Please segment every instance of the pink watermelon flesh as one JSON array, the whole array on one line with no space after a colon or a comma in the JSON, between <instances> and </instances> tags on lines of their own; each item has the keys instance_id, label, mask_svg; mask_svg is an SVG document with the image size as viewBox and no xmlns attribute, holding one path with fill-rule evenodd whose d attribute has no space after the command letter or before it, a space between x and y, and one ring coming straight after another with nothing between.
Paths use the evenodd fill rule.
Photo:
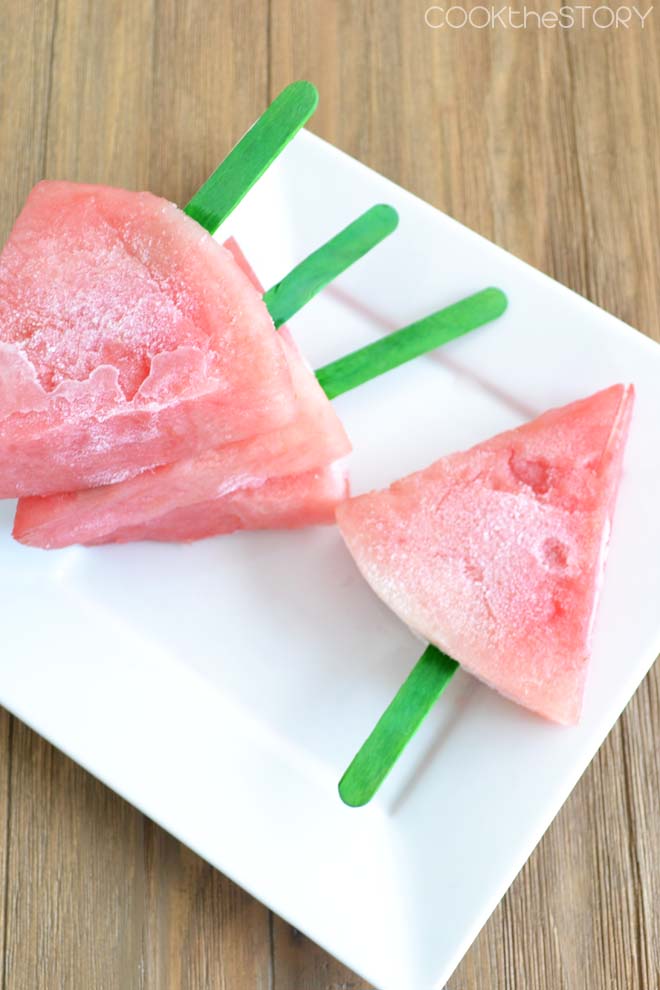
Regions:
<instances>
[{"instance_id":1,"label":"pink watermelon flesh","mask_svg":"<svg viewBox=\"0 0 660 990\"><path fill-rule=\"evenodd\" d=\"M284 425L295 413L295 402L286 357L262 299L230 254L173 204L153 195L99 186L43 181L33 189L0 257L0 497L71 490L122 480L148 468Z\"/></svg>"},{"instance_id":2,"label":"pink watermelon flesh","mask_svg":"<svg viewBox=\"0 0 660 990\"><path fill-rule=\"evenodd\" d=\"M98 540L89 543L121 543L142 540L187 542L241 530L294 529L312 525L333 523L336 505L348 496L348 481L346 468L343 462L336 463L316 470L287 477L273 478L256 487L239 488L221 497L191 506L183 506L142 525L122 527Z\"/></svg>"},{"instance_id":3,"label":"pink watermelon flesh","mask_svg":"<svg viewBox=\"0 0 660 990\"><path fill-rule=\"evenodd\" d=\"M298 405L296 417L284 427L143 473L129 480L108 486L45 497L23 498L19 500L14 527L14 537L20 542L48 549L74 544L102 542L118 529L127 530L132 527L144 531L162 517L180 510L204 512L203 505L240 488L256 489L269 479L312 472L346 456L352 448L341 422L287 330L284 326L280 331ZM225 244L260 292L261 287L233 237ZM287 492L286 519L291 517L290 497ZM308 511L303 499L300 518L306 519ZM271 508L273 528L277 528L277 513ZM273 496L268 488L269 506L273 505ZM224 521L219 532L226 532Z\"/></svg>"},{"instance_id":4,"label":"pink watermelon flesh","mask_svg":"<svg viewBox=\"0 0 660 990\"><path fill-rule=\"evenodd\" d=\"M379 596L413 629L505 696L558 723L573 724L579 717L590 651L591 634L634 397L633 387L618 385L546 414L529 423L462 452L444 458L384 490L351 499L338 507L337 518L342 534L363 575Z\"/></svg>"}]
</instances>

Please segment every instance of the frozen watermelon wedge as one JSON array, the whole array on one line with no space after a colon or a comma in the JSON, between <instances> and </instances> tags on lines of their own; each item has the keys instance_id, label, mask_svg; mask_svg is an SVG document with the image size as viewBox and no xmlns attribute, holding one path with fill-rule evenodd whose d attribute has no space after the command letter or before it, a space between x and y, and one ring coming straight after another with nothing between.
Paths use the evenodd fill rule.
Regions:
<instances>
[{"instance_id":1,"label":"frozen watermelon wedge","mask_svg":"<svg viewBox=\"0 0 660 990\"><path fill-rule=\"evenodd\" d=\"M14 538L25 544L46 549L59 548L77 543L85 544L100 542L119 528L145 528L162 517L180 510L205 512L209 502L223 498L237 489L249 488L257 491L268 480L317 470L346 455L350 449L350 443L334 411L291 341L290 348L292 378L298 389L300 411L291 424L249 440L237 442L170 465L152 469L126 481L107 486L42 497L36 496L19 498L13 529ZM322 394L323 406L318 400L317 390Z\"/></svg>"},{"instance_id":2,"label":"frozen watermelon wedge","mask_svg":"<svg viewBox=\"0 0 660 990\"><path fill-rule=\"evenodd\" d=\"M121 543L143 540L188 542L241 530L297 529L307 526L333 523L337 504L348 496L348 474L344 460L322 468L290 476L271 479L256 487L242 487L205 503L181 507L141 525L120 528L91 543Z\"/></svg>"},{"instance_id":3,"label":"frozen watermelon wedge","mask_svg":"<svg viewBox=\"0 0 660 990\"><path fill-rule=\"evenodd\" d=\"M280 333L296 396L297 413L286 426L152 470L120 483L64 494L19 499L13 535L20 542L48 549L79 543L87 544L105 541L117 530L143 532L163 517L184 510L188 519L198 510L204 518L207 514L206 504L241 488L253 489L251 502L258 499L259 486L272 479L303 473L318 486L314 472L346 456L352 448L340 420L286 328L282 326ZM225 245L260 292L262 288L235 240L231 238ZM269 499L268 510L277 529L277 514L273 509L274 488L265 491ZM292 495L287 492L286 520L291 517ZM227 523L223 520L217 533L227 533ZM345 487L334 486L342 499L346 494ZM206 522L201 523L205 535L212 535ZM301 505L302 520L308 517L307 507ZM164 522L157 531L166 533ZM213 516L223 519L221 510Z\"/></svg>"},{"instance_id":4,"label":"frozen watermelon wedge","mask_svg":"<svg viewBox=\"0 0 660 990\"><path fill-rule=\"evenodd\" d=\"M591 635L634 398L633 386L616 385L590 397L550 411L531 422L460 453L449 456L383 490L354 498L338 506L336 520L359 569L375 591L410 627L502 694L555 722L573 724L579 717L590 652Z\"/></svg>"},{"instance_id":5,"label":"frozen watermelon wedge","mask_svg":"<svg viewBox=\"0 0 660 990\"><path fill-rule=\"evenodd\" d=\"M153 195L99 186L43 181L33 189L0 257L0 497L71 490L115 482L148 468L284 425L295 413L295 401L287 361L263 300L230 254L173 204Z\"/></svg>"}]
</instances>

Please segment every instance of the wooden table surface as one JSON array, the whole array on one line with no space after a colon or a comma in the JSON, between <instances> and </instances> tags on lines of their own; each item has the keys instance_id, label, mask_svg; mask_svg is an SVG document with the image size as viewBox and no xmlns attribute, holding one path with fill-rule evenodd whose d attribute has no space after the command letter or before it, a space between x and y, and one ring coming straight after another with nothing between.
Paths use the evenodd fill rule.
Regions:
<instances>
[{"instance_id":1,"label":"wooden table surface","mask_svg":"<svg viewBox=\"0 0 660 990\"><path fill-rule=\"evenodd\" d=\"M311 129L453 216L657 339L659 315L660 9L650 14L643 29L430 29L425 23L426 0L212 0L22 0L1 0L0 15L0 237L3 241L32 184L44 175L149 189L183 203L279 89L300 76L317 83L322 99ZM365 984L7 714L0 714L0 989L18 990L363 990ZM660 675L650 674L548 833L449 983L451 990L644 990L660 986Z\"/></svg>"}]
</instances>

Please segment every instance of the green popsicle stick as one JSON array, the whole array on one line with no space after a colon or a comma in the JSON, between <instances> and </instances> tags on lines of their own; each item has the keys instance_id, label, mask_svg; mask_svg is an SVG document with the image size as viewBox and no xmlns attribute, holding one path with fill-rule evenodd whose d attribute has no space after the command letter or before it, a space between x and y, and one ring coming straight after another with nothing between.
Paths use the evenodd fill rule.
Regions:
<instances>
[{"instance_id":1,"label":"green popsicle stick","mask_svg":"<svg viewBox=\"0 0 660 990\"><path fill-rule=\"evenodd\" d=\"M448 307L388 335L317 370L316 375L328 398L332 399L446 343L502 315L506 309L508 303L506 295L498 288L487 288Z\"/></svg>"},{"instance_id":2,"label":"green popsicle stick","mask_svg":"<svg viewBox=\"0 0 660 990\"><path fill-rule=\"evenodd\" d=\"M277 97L185 207L185 212L213 234L317 108L318 92L310 83L293 83ZM498 289L487 289L319 369L317 377L331 399L502 315L507 305L506 296ZM339 786L340 795L347 805L358 806L369 802L459 665L430 645L345 773ZM395 229L399 218L393 209L383 205L373 208L304 261L263 296L276 328L280 326L327 284Z\"/></svg>"},{"instance_id":3,"label":"green popsicle stick","mask_svg":"<svg viewBox=\"0 0 660 990\"><path fill-rule=\"evenodd\" d=\"M310 82L298 81L289 85L281 92L216 169L185 207L185 212L203 226L212 235L236 207L255 183L312 115L318 104L318 92Z\"/></svg>"},{"instance_id":4,"label":"green popsicle stick","mask_svg":"<svg viewBox=\"0 0 660 990\"><path fill-rule=\"evenodd\" d=\"M358 807L368 803L377 791L457 669L458 663L431 645L424 652L344 774L339 784L339 795L348 806ZM319 370L316 375L327 395L332 398L502 315L508 304L507 296L499 289L489 288L394 333Z\"/></svg>"},{"instance_id":5,"label":"green popsicle stick","mask_svg":"<svg viewBox=\"0 0 660 990\"><path fill-rule=\"evenodd\" d=\"M377 723L375 727L354 758L339 783L339 794L344 803L352 807L361 807L370 801L458 668L458 663L430 644Z\"/></svg>"},{"instance_id":6,"label":"green popsicle stick","mask_svg":"<svg viewBox=\"0 0 660 990\"><path fill-rule=\"evenodd\" d=\"M286 322L323 288L395 230L398 223L398 214L391 206L383 204L372 207L293 269L285 278L267 291L263 297L276 328Z\"/></svg>"}]
</instances>

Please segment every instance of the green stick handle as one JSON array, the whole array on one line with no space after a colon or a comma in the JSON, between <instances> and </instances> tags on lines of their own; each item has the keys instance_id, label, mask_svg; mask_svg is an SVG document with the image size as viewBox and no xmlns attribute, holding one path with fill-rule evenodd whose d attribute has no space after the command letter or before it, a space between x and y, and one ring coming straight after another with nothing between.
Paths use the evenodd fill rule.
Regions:
<instances>
[{"instance_id":1,"label":"green stick handle","mask_svg":"<svg viewBox=\"0 0 660 990\"><path fill-rule=\"evenodd\" d=\"M457 669L459 664L431 644L425 651L338 783L340 798L349 806L358 807L368 803L377 791ZM488 288L449 307L391 334L386 337L320 369L316 374L328 397L332 398L502 315L508 304L506 295L500 289Z\"/></svg>"},{"instance_id":2,"label":"green stick handle","mask_svg":"<svg viewBox=\"0 0 660 990\"><path fill-rule=\"evenodd\" d=\"M446 343L502 315L507 308L507 296L498 288L488 288L418 321L319 369L316 375L328 398L332 399Z\"/></svg>"},{"instance_id":3,"label":"green stick handle","mask_svg":"<svg viewBox=\"0 0 660 990\"><path fill-rule=\"evenodd\" d=\"M330 282L346 270L396 229L398 222L398 213L390 206L382 204L372 207L298 265L281 281L268 290L263 298L277 329L289 319Z\"/></svg>"},{"instance_id":4,"label":"green stick handle","mask_svg":"<svg viewBox=\"0 0 660 990\"><path fill-rule=\"evenodd\" d=\"M458 663L431 645L425 651L377 723L375 727L352 761L339 783L339 794L344 803L352 807L362 806L370 801L458 668Z\"/></svg>"},{"instance_id":5,"label":"green stick handle","mask_svg":"<svg viewBox=\"0 0 660 990\"><path fill-rule=\"evenodd\" d=\"M203 226L212 235L236 207L255 183L312 115L318 104L318 92L310 82L299 81L289 85L281 92L216 169L185 207L185 212Z\"/></svg>"}]
</instances>

